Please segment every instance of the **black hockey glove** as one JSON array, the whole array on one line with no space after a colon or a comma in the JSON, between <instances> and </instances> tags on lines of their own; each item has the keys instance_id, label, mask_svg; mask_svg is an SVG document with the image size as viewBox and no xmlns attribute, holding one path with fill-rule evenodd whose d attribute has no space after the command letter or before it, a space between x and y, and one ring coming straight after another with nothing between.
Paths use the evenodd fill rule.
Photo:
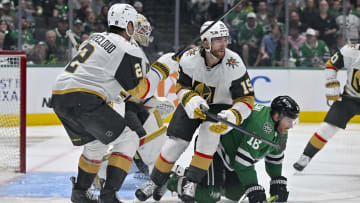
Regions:
<instances>
[{"instance_id":1,"label":"black hockey glove","mask_svg":"<svg viewBox=\"0 0 360 203\"><path fill-rule=\"evenodd\" d=\"M246 191L248 199L249 199L249 203L265 203L267 202L266 197L265 191L263 187L261 185L257 185L253 184L248 186Z\"/></svg>"},{"instance_id":2,"label":"black hockey glove","mask_svg":"<svg viewBox=\"0 0 360 203\"><path fill-rule=\"evenodd\" d=\"M279 177L274 177L270 182L270 195L273 196L277 195L278 197L277 202L287 202L288 196L289 196L289 192L287 190L287 178L286 178L282 176L277 176Z\"/></svg>"}]
</instances>

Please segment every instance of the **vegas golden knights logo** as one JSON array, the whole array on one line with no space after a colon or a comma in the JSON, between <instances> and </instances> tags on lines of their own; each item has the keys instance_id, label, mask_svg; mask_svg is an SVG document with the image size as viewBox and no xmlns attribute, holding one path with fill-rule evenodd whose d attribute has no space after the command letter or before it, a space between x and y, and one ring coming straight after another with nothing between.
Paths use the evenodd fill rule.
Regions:
<instances>
[{"instance_id":1,"label":"vegas golden knights logo","mask_svg":"<svg viewBox=\"0 0 360 203\"><path fill-rule=\"evenodd\" d=\"M201 82L197 81L195 81L193 86L193 90L199 94L200 96L206 100L208 104L212 104L214 101L215 87L209 86Z\"/></svg>"}]
</instances>

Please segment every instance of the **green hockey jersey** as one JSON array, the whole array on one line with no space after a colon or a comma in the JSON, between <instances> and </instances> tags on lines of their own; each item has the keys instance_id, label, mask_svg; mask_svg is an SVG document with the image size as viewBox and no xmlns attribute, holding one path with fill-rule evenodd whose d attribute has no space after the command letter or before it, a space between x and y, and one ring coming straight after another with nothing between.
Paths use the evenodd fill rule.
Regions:
<instances>
[{"instance_id":1,"label":"green hockey jersey","mask_svg":"<svg viewBox=\"0 0 360 203\"><path fill-rule=\"evenodd\" d=\"M265 157L265 164L267 173L271 177L281 176L282 166L282 161L284 157L283 151L275 148L257 139L244 134L236 130L232 130L227 134L223 136L217 152L221 156L224 163L229 170L235 171L238 176L241 183L245 186L252 184L258 184L257 175L254 166L254 164ZM276 143L280 143L282 137L276 132L275 125L270 114L270 107L259 104L256 103L251 114L241 125L241 127L266 139L271 140ZM287 134L283 135L283 140L287 141Z\"/></svg>"}]
</instances>

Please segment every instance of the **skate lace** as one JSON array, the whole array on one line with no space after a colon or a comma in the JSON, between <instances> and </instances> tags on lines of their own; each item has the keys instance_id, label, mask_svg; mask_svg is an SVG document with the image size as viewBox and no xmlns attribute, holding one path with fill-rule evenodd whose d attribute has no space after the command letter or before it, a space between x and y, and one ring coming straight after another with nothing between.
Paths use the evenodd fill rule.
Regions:
<instances>
[{"instance_id":1,"label":"skate lace","mask_svg":"<svg viewBox=\"0 0 360 203\"><path fill-rule=\"evenodd\" d=\"M91 200L95 200L98 201L99 197L98 195L91 193L93 192L87 191L86 193L86 197Z\"/></svg>"},{"instance_id":2,"label":"skate lace","mask_svg":"<svg viewBox=\"0 0 360 203\"><path fill-rule=\"evenodd\" d=\"M147 195L151 195L153 193L155 186L155 184L151 181L147 181L149 182L146 182L143 189L142 188L143 193L145 193Z\"/></svg>"},{"instance_id":3,"label":"skate lace","mask_svg":"<svg viewBox=\"0 0 360 203\"><path fill-rule=\"evenodd\" d=\"M297 163L300 165L305 166L309 163L310 159L308 156L302 155L301 156L298 161Z\"/></svg>"},{"instance_id":4,"label":"skate lace","mask_svg":"<svg viewBox=\"0 0 360 203\"><path fill-rule=\"evenodd\" d=\"M190 182L189 182L185 184L183 188L184 189L183 194L185 194L189 196L192 196L193 197L195 193L195 184Z\"/></svg>"}]
</instances>

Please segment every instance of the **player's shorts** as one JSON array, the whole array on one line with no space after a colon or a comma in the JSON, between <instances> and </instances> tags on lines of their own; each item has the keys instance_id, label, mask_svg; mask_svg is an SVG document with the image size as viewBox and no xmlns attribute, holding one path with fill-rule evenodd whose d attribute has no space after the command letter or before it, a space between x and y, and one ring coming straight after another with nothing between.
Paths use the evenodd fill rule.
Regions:
<instances>
[{"instance_id":1,"label":"player's shorts","mask_svg":"<svg viewBox=\"0 0 360 203\"><path fill-rule=\"evenodd\" d=\"M170 122L168 128L167 135L177 137L190 142L196 130L202 122L202 120L200 119L190 119L187 115L184 108L181 104L179 104L176 109ZM209 112L216 114L222 110L227 109L231 107L231 105L221 104L213 104L215 105L210 105L210 109ZM213 120L211 120L207 118L206 120L216 122Z\"/></svg>"},{"instance_id":2,"label":"player's shorts","mask_svg":"<svg viewBox=\"0 0 360 203\"><path fill-rule=\"evenodd\" d=\"M125 127L125 119L119 114L100 97L96 95L84 92L73 92L65 94L59 95L52 94L50 106L53 107L55 112L59 118L63 125L72 142L76 146L80 146L97 139L104 144L108 144L117 138L121 134Z\"/></svg>"},{"instance_id":3,"label":"player's shorts","mask_svg":"<svg viewBox=\"0 0 360 203\"><path fill-rule=\"evenodd\" d=\"M328 123L336 126L340 128L345 129L347 124L351 118L355 116L360 114L360 100L357 98L351 98L348 96L344 96L341 101L338 101L334 102L327 114L324 121Z\"/></svg>"}]
</instances>

